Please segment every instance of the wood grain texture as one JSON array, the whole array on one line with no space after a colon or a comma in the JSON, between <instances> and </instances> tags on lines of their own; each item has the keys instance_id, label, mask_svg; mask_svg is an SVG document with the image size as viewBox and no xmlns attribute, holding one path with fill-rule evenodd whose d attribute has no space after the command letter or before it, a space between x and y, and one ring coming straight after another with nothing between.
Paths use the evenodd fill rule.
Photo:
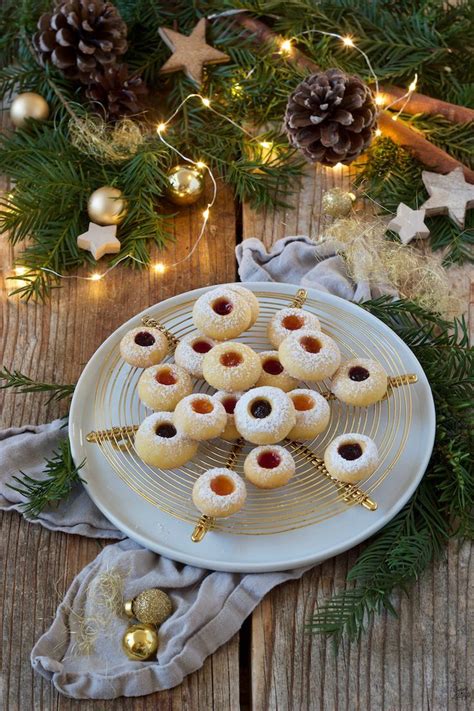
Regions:
<instances>
[{"instance_id":1,"label":"wood grain texture","mask_svg":"<svg viewBox=\"0 0 474 711\"><path fill-rule=\"evenodd\" d=\"M394 603L399 615L396 619L384 613L376 618L358 644L344 644L336 659L330 642L305 632L304 627L319 604L344 587L346 575L357 556L357 548L317 566L300 580L283 585L268 594L252 616L251 637L252 710L305 711L465 711L474 704L472 653L469 642L473 635L473 575L470 546L451 543L444 559L437 561L406 596L395 598ZM326 218L321 214L321 199L324 191L334 186L350 187L349 169L329 169L308 166L300 185L295 187L294 210L276 210L257 214L244 206L242 238L257 237L270 249L276 240L288 235L309 235L315 239L324 226ZM472 284L472 267L458 267L450 271L452 283L461 288L471 328L474 323L474 288Z\"/></svg>"},{"instance_id":2,"label":"wood grain texture","mask_svg":"<svg viewBox=\"0 0 474 711\"><path fill-rule=\"evenodd\" d=\"M239 707L239 635L235 637L206 661L202 669L191 675L178 688L139 699L121 699L111 702L76 702L59 695L48 682L32 672L29 656L34 643L51 622L58 604L76 574L99 553L101 543L90 539L48 531L40 526L26 523L18 514L6 514L2 517L3 669L3 688L4 708L13 711L49 709L57 711L88 710L174 710L219 709L236 711ZM62 289L55 290L46 304L22 303L15 298L7 298L7 291L13 287L4 280L11 273L12 251L4 237L0 242L0 261L2 268L0 327L0 362L11 368L16 368L36 379L69 383L75 382L89 358L106 337L126 320L146 307L181 292L206 285L235 279L235 218L232 194L221 188L207 235L185 267L159 276L150 270L141 271L118 267L103 282L65 281ZM53 405L45 408L42 397L0 393L1 427L49 421L64 411ZM163 262L172 262L186 255L195 241L200 225L200 209L186 209L181 210L174 222L176 244L160 256Z\"/></svg>"}]
</instances>

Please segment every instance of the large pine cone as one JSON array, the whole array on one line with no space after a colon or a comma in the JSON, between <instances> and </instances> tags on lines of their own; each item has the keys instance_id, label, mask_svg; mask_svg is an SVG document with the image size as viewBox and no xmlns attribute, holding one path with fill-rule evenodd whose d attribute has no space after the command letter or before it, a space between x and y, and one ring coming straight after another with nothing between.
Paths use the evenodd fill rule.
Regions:
<instances>
[{"instance_id":1,"label":"large pine cone","mask_svg":"<svg viewBox=\"0 0 474 711\"><path fill-rule=\"evenodd\" d=\"M93 74L86 92L87 97L93 102L98 102L105 112L107 119L114 120L126 115L139 112L138 97L142 96L147 93L147 89L141 78L137 76L128 77L128 69L126 64L110 66ZM98 113L101 108L96 106Z\"/></svg>"},{"instance_id":2,"label":"large pine cone","mask_svg":"<svg viewBox=\"0 0 474 711\"><path fill-rule=\"evenodd\" d=\"M289 98L285 116L285 125L289 139L292 145L300 149L307 160L332 166L339 162L345 164L352 162L370 143L376 124L377 111L373 94L367 85L357 76L349 76L337 69L330 69L326 71L311 75L301 82Z\"/></svg>"},{"instance_id":3,"label":"large pine cone","mask_svg":"<svg viewBox=\"0 0 474 711\"><path fill-rule=\"evenodd\" d=\"M68 78L88 84L92 73L99 68L113 65L116 61L117 56L124 54L127 48L127 26L112 3L101 0L58 0L52 12L43 14L38 21L38 32L33 36L33 41L40 58L44 63L50 61Z\"/></svg>"}]
</instances>

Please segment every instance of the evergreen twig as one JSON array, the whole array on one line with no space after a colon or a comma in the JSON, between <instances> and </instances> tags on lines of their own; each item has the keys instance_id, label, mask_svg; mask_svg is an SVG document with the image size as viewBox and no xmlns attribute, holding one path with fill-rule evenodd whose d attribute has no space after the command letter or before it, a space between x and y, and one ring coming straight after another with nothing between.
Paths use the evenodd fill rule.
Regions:
<instances>
[{"instance_id":1,"label":"evergreen twig","mask_svg":"<svg viewBox=\"0 0 474 711\"><path fill-rule=\"evenodd\" d=\"M53 402L58 402L66 398L71 397L75 389L75 385L54 384L35 381L17 370L10 371L5 366L0 372L0 381L5 381L0 385L0 389L13 388L19 393L23 394L44 392L49 394L46 404Z\"/></svg>"}]
</instances>

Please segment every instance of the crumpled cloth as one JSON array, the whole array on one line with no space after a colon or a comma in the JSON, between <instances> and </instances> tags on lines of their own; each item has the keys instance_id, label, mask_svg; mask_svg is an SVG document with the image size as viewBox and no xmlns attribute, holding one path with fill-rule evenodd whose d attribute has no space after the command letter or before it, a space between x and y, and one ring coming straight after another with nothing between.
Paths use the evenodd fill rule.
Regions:
<instances>
[{"instance_id":1,"label":"crumpled cloth","mask_svg":"<svg viewBox=\"0 0 474 711\"><path fill-rule=\"evenodd\" d=\"M209 571L177 563L146 550L130 540L126 539L107 547L76 577L59 607L52 625L33 647L31 658L33 667L52 682L59 692L75 698L111 699L120 696L138 696L179 685L186 675L199 668L207 657L236 633L245 619L270 589L284 581L301 577L308 568L282 572L255 574L237 574ZM346 273L344 261L330 244L316 245L305 236L280 239L268 254L260 240L250 238L238 246L236 250L241 281L279 281L314 287L354 301L369 299L385 292L366 283L354 284ZM119 614L113 616L94 642L94 650L81 654L80 621L94 615L93 585L101 572L119 569L126 573L124 597L128 599L150 587L158 587L170 593L174 607L173 615L159 628L159 647L156 660L141 663L128 660L121 648L121 638L129 622ZM67 434L62 421L57 421L37 427L31 426L0 431L0 509L20 511L21 496L5 486L20 470L35 478L42 477L43 461ZM100 513L80 484L65 502L42 513L35 521L51 529L100 538L117 538L124 537Z\"/></svg>"}]
</instances>

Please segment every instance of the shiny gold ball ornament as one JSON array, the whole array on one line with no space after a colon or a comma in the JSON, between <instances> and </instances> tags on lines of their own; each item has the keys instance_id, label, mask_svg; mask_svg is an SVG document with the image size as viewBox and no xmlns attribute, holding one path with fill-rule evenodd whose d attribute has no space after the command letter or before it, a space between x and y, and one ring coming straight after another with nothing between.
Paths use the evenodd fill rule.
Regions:
<instances>
[{"instance_id":1,"label":"shiny gold ball ornament","mask_svg":"<svg viewBox=\"0 0 474 711\"><path fill-rule=\"evenodd\" d=\"M172 613L172 604L168 595L164 591L154 588L143 591L132 600L125 602L124 606L125 612L128 616L136 618L139 622L158 625L162 624Z\"/></svg>"},{"instance_id":2,"label":"shiny gold ball ornament","mask_svg":"<svg viewBox=\"0 0 474 711\"><path fill-rule=\"evenodd\" d=\"M202 171L195 166L183 164L179 164L170 169L168 176L167 196L174 204L182 206L194 204L201 196L204 189L204 176Z\"/></svg>"},{"instance_id":3,"label":"shiny gold ball ornament","mask_svg":"<svg viewBox=\"0 0 474 711\"><path fill-rule=\"evenodd\" d=\"M11 104L10 111L10 118L15 127L19 128L24 126L28 119L34 119L38 121L42 121L48 118L50 110L47 101L39 94L32 92L26 92L18 95Z\"/></svg>"},{"instance_id":4,"label":"shiny gold ball ornament","mask_svg":"<svg viewBox=\"0 0 474 711\"><path fill-rule=\"evenodd\" d=\"M324 213L335 218L343 217L349 214L355 200L355 195L340 188L336 187L324 192L322 199L322 208Z\"/></svg>"},{"instance_id":5,"label":"shiny gold ball ornament","mask_svg":"<svg viewBox=\"0 0 474 711\"><path fill-rule=\"evenodd\" d=\"M158 648L158 635L154 625L140 623L128 627L123 636L122 641L122 647L129 659L136 661L145 661L155 654Z\"/></svg>"},{"instance_id":6,"label":"shiny gold ball ornament","mask_svg":"<svg viewBox=\"0 0 474 711\"><path fill-rule=\"evenodd\" d=\"M119 224L124 218L127 212L127 206L122 191L117 188L110 186L103 186L94 191L90 196L88 200L88 214L92 222L101 225L110 225Z\"/></svg>"}]
</instances>

